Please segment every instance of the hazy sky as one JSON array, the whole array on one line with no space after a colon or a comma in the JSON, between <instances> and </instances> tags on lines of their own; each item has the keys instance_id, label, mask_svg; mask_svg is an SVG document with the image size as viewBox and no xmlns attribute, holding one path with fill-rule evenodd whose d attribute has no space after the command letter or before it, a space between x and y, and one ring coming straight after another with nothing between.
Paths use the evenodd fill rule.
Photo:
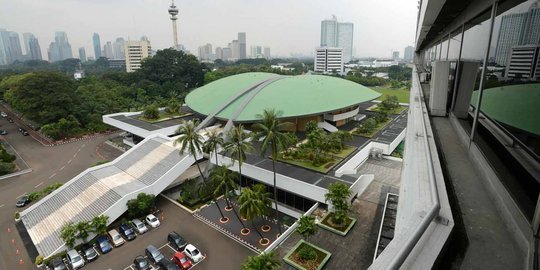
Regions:
<instances>
[{"instance_id":1,"label":"hazy sky","mask_svg":"<svg viewBox=\"0 0 540 270\"><path fill-rule=\"evenodd\" d=\"M354 23L354 55L359 56L391 57L391 50L399 50L402 57L404 47L413 44L417 12L417 0L233 0L175 0L180 11L178 23L179 42L193 53L197 53L197 47L207 43L217 46L225 46L237 36L237 32L246 32L248 56L250 45L270 46L272 56L288 56L292 53L311 55L320 42L320 24L323 19L336 15L340 21L350 22ZM172 47L172 27L167 10L171 0L0 0L0 28L19 32L22 44L22 32L30 32L38 37L44 58L49 44L54 41L54 31L65 31L72 47L74 56L78 56L78 47L85 46L87 56L93 56L92 41L92 33L99 32L102 45L119 37L138 39L143 35L148 36L154 49Z\"/></svg>"}]
</instances>

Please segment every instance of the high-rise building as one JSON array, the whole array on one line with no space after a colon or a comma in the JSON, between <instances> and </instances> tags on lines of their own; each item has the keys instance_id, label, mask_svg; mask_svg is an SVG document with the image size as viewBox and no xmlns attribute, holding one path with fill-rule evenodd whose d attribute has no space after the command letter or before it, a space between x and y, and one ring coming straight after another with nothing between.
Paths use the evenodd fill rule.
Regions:
<instances>
[{"instance_id":1,"label":"high-rise building","mask_svg":"<svg viewBox=\"0 0 540 270\"><path fill-rule=\"evenodd\" d=\"M238 49L239 53L238 55L238 59L245 59L247 58L246 45L246 33L244 32L239 32L238 35Z\"/></svg>"},{"instance_id":2,"label":"high-rise building","mask_svg":"<svg viewBox=\"0 0 540 270\"><path fill-rule=\"evenodd\" d=\"M55 41L50 44L48 52L48 57L50 62L54 62L64 60L66 59L73 58L71 46L68 41L66 33L62 31L57 31L59 32L55 32Z\"/></svg>"},{"instance_id":3,"label":"high-rise building","mask_svg":"<svg viewBox=\"0 0 540 270\"><path fill-rule=\"evenodd\" d=\"M109 59L114 59L115 57L113 51L113 47L111 42L109 41L107 41L103 48L103 52L102 56L103 56Z\"/></svg>"},{"instance_id":4,"label":"high-rise building","mask_svg":"<svg viewBox=\"0 0 540 270\"><path fill-rule=\"evenodd\" d=\"M213 52L212 45L208 43L208 44L201 46L198 47L198 54L199 60L203 61L204 60L214 60L214 56Z\"/></svg>"},{"instance_id":5,"label":"high-rise building","mask_svg":"<svg viewBox=\"0 0 540 270\"><path fill-rule=\"evenodd\" d=\"M239 44L238 40L234 40L229 44L229 49L230 47L232 55L231 58L235 60L238 60L240 56L240 53Z\"/></svg>"},{"instance_id":6,"label":"high-rise building","mask_svg":"<svg viewBox=\"0 0 540 270\"><path fill-rule=\"evenodd\" d=\"M125 59L125 52L124 45L125 41L122 37L118 37L113 44L113 51L114 59Z\"/></svg>"},{"instance_id":7,"label":"high-rise building","mask_svg":"<svg viewBox=\"0 0 540 270\"><path fill-rule=\"evenodd\" d=\"M404 57L403 57L406 62L411 62L413 60L414 54L414 47L412 46L406 46L404 50Z\"/></svg>"},{"instance_id":8,"label":"high-rise building","mask_svg":"<svg viewBox=\"0 0 540 270\"><path fill-rule=\"evenodd\" d=\"M9 45L11 49L11 55L12 61L24 61L23 57L21 45L19 37L19 34L16 32L9 32Z\"/></svg>"},{"instance_id":9,"label":"high-rise building","mask_svg":"<svg viewBox=\"0 0 540 270\"><path fill-rule=\"evenodd\" d=\"M495 53L495 62L500 65L505 66L507 63L510 52L514 46L522 45L539 44L540 42L540 8L538 2L534 2L530 7L527 12L510 14L502 16L500 27L500 31L498 36Z\"/></svg>"},{"instance_id":10,"label":"high-rise building","mask_svg":"<svg viewBox=\"0 0 540 270\"><path fill-rule=\"evenodd\" d=\"M343 60L343 49L335 47L321 47L316 49L315 61L314 66L314 71L324 73L339 73L343 72L344 61Z\"/></svg>"},{"instance_id":11,"label":"high-rise building","mask_svg":"<svg viewBox=\"0 0 540 270\"><path fill-rule=\"evenodd\" d=\"M170 18L172 22L173 32L173 48L177 50L179 50L178 38L177 33L177 16L179 12L178 8L175 6L174 1L175 0L172 0L172 3L168 10L168 14L169 13L171 17Z\"/></svg>"},{"instance_id":12,"label":"high-rise building","mask_svg":"<svg viewBox=\"0 0 540 270\"><path fill-rule=\"evenodd\" d=\"M253 44L250 48L250 58L264 58L263 50L262 46L254 45Z\"/></svg>"},{"instance_id":13,"label":"high-rise building","mask_svg":"<svg viewBox=\"0 0 540 270\"><path fill-rule=\"evenodd\" d=\"M215 58L218 59L223 60L223 51L221 47L216 47L215 50Z\"/></svg>"},{"instance_id":14,"label":"high-rise building","mask_svg":"<svg viewBox=\"0 0 540 270\"><path fill-rule=\"evenodd\" d=\"M398 61L399 59L399 51L393 51L392 54L392 58L394 61Z\"/></svg>"},{"instance_id":15,"label":"high-rise building","mask_svg":"<svg viewBox=\"0 0 540 270\"><path fill-rule=\"evenodd\" d=\"M93 42L94 54L96 60L100 58L102 56L101 53L101 48L100 37L98 33L94 33L92 38Z\"/></svg>"},{"instance_id":16,"label":"high-rise building","mask_svg":"<svg viewBox=\"0 0 540 270\"><path fill-rule=\"evenodd\" d=\"M9 52L9 32L4 29L0 28L0 65L6 65L11 63L8 58Z\"/></svg>"},{"instance_id":17,"label":"high-rise building","mask_svg":"<svg viewBox=\"0 0 540 270\"><path fill-rule=\"evenodd\" d=\"M125 42L125 48L126 70L128 72L132 72L136 70L140 69L142 60L152 55L150 42L146 39L142 39L140 40L129 40Z\"/></svg>"},{"instance_id":18,"label":"high-rise building","mask_svg":"<svg viewBox=\"0 0 540 270\"><path fill-rule=\"evenodd\" d=\"M270 59L271 58L270 47L264 47L264 55L266 59Z\"/></svg>"},{"instance_id":19,"label":"high-rise building","mask_svg":"<svg viewBox=\"0 0 540 270\"><path fill-rule=\"evenodd\" d=\"M505 77L509 79L540 79L540 70L537 69L540 67L540 46L538 43L537 45L533 45L515 46L511 48L511 52L509 54L509 58L505 73Z\"/></svg>"},{"instance_id":20,"label":"high-rise building","mask_svg":"<svg viewBox=\"0 0 540 270\"><path fill-rule=\"evenodd\" d=\"M30 60L42 60L41 47L40 49L39 43L37 39L33 34L29 33L23 33L24 44L25 50L26 56L25 54L25 59Z\"/></svg>"},{"instance_id":21,"label":"high-rise building","mask_svg":"<svg viewBox=\"0 0 540 270\"><path fill-rule=\"evenodd\" d=\"M79 54L79 58L81 62L86 62L87 60L85 49L84 47L80 47L78 50Z\"/></svg>"},{"instance_id":22,"label":"high-rise building","mask_svg":"<svg viewBox=\"0 0 540 270\"><path fill-rule=\"evenodd\" d=\"M333 15L331 19L321 21L321 32L320 47L339 47L343 48L343 59L345 63L352 60L352 53L353 41L354 25L353 23L343 22L345 23L338 22L337 17Z\"/></svg>"},{"instance_id":23,"label":"high-rise building","mask_svg":"<svg viewBox=\"0 0 540 270\"><path fill-rule=\"evenodd\" d=\"M226 48L222 48L222 58L220 59L225 60L231 60L232 56L232 51L231 47L224 47Z\"/></svg>"}]
</instances>

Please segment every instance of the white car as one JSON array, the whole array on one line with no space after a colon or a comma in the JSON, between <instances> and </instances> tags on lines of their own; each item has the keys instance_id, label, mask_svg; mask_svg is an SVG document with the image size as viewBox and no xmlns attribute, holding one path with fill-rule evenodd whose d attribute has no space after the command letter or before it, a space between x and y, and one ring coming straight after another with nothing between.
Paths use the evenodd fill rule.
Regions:
<instances>
[{"instance_id":1,"label":"white car","mask_svg":"<svg viewBox=\"0 0 540 270\"><path fill-rule=\"evenodd\" d=\"M108 232L108 233L110 240L116 248L124 244L125 242L125 241L122 237L118 232L116 229L113 229Z\"/></svg>"},{"instance_id":2,"label":"white car","mask_svg":"<svg viewBox=\"0 0 540 270\"><path fill-rule=\"evenodd\" d=\"M149 214L146 218L146 222L153 228L158 228L156 227L160 226L160 222L158 218L152 214Z\"/></svg>"},{"instance_id":3,"label":"white car","mask_svg":"<svg viewBox=\"0 0 540 270\"><path fill-rule=\"evenodd\" d=\"M148 231L148 229L144 223L141 220L137 219L133 219L132 222L133 226L137 232L137 233L142 234L143 234Z\"/></svg>"},{"instance_id":4,"label":"white car","mask_svg":"<svg viewBox=\"0 0 540 270\"><path fill-rule=\"evenodd\" d=\"M0 115L5 118L6 116L7 118L7 114L4 112L0 112Z\"/></svg>"},{"instance_id":5,"label":"white car","mask_svg":"<svg viewBox=\"0 0 540 270\"><path fill-rule=\"evenodd\" d=\"M191 244L189 244L185 247L184 252L194 263L197 263L203 259L204 259L204 257L200 251L194 246Z\"/></svg>"}]
</instances>

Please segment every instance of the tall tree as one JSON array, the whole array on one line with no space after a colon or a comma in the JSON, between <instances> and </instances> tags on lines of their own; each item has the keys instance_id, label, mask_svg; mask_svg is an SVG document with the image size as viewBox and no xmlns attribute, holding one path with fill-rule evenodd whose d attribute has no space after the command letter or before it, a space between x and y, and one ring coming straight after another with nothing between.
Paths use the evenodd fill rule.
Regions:
<instances>
[{"instance_id":1,"label":"tall tree","mask_svg":"<svg viewBox=\"0 0 540 270\"><path fill-rule=\"evenodd\" d=\"M235 160L238 162L238 166L240 177L240 188L242 188L242 165L246 158L246 154L253 151L253 147L251 143L248 139L250 138L248 134L244 129L242 125L237 125L239 126L234 127L228 132L229 142L226 143L225 146L226 151L231 153L231 157L234 165Z\"/></svg>"},{"instance_id":2,"label":"tall tree","mask_svg":"<svg viewBox=\"0 0 540 270\"><path fill-rule=\"evenodd\" d=\"M74 245L76 239L77 229L75 225L71 222L65 224L62 228L60 232L60 238L64 241L67 246L71 248L75 246Z\"/></svg>"},{"instance_id":3,"label":"tall tree","mask_svg":"<svg viewBox=\"0 0 540 270\"><path fill-rule=\"evenodd\" d=\"M253 221L256 217L263 216L268 214L269 202L267 198L266 191L266 187L261 184L256 184L252 188L248 187L244 188L238 198L238 203L241 205L239 210L242 216L251 221L252 224L256 231L259 235L261 239L261 244L265 243L269 243L269 239L265 239Z\"/></svg>"},{"instance_id":4,"label":"tall tree","mask_svg":"<svg viewBox=\"0 0 540 270\"><path fill-rule=\"evenodd\" d=\"M277 254L274 250L269 252L260 254L261 255L249 256L242 266L241 270L274 270L278 269L281 265L280 259L277 259Z\"/></svg>"},{"instance_id":5,"label":"tall tree","mask_svg":"<svg viewBox=\"0 0 540 270\"><path fill-rule=\"evenodd\" d=\"M218 129L212 129L208 131L207 135L207 139L204 143L203 145L203 149L206 153L211 154L213 151L215 155L215 164L219 166L218 159L218 151L217 151L219 147L225 145L224 140L221 133Z\"/></svg>"},{"instance_id":6,"label":"tall tree","mask_svg":"<svg viewBox=\"0 0 540 270\"><path fill-rule=\"evenodd\" d=\"M236 190L237 186L236 180L237 174L229 170L226 165L217 166L213 167L210 173L210 178L218 184L214 192L214 195L220 194L224 191L224 195L228 208L232 208L235 214L235 215L242 225L244 231L246 229L245 225L233 206L230 202L230 191Z\"/></svg>"},{"instance_id":7,"label":"tall tree","mask_svg":"<svg viewBox=\"0 0 540 270\"><path fill-rule=\"evenodd\" d=\"M281 221L279 215L277 196L276 175L276 168L275 166L276 160L280 151L287 143L288 138L285 131L291 124L287 122L280 122L278 119L282 112L277 112L273 109L265 109L262 114L258 114L257 117L261 122L254 124L254 129L257 130L256 134L256 138L262 138L260 153L264 157L269 149L272 157L273 179L274 198L275 206L275 213L278 224L279 232L281 235Z\"/></svg>"},{"instance_id":8,"label":"tall tree","mask_svg":"<svg viewBox=\"0 0 540 270\"><path fill-rule=\"evenodd\" d=\"M203 137L197 132L196 127L198 125L198 121L189 120L189 121L182 120L182 121L176 132L181 135L175 140L174 145L180 144L180 155L184 155L186 152L193 156L198 169L203 181L207 181L202 171L198 161L197 155L202 152L203 141Z\"/></svg>"}]
</instances>

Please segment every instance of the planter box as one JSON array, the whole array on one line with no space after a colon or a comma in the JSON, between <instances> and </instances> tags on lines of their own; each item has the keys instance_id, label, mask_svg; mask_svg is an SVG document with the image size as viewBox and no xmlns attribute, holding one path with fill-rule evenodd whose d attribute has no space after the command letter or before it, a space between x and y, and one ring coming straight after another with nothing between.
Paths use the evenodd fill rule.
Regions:
<instances>
[{"instance_id":1,"label":"planter box","mask_svg":"<svg viewBox=\"0 0 540 270\"><path fill-rule=\"evenodd\" d=\"M343 228L337 228L332 226L327 222L333 213L331 212L325 216L317 225L324 229L343 236L346 236L347 234L350 230L355 224L357 220L355 218L349 217L349 224L347 225Z\"/></svg>"},{"instance_id":2,"label":"planter box","mask_svg":"<svg viewBox=\"0 0 540 270\"><path fill-rule=\"evenodd\" d=\"M319 247L307 242L301 239L285 256L283 259L285 262L296 269L303 270L318 270L323 269L325 265L331 257L331 253ZM293 255L304 245L308 245L315 249L318 254L317 260L318 264L314 265L311 267L305 267L298 262L293 259ZM321 255L325 257L320 258Z\"/></svg>"}]
</instances>

